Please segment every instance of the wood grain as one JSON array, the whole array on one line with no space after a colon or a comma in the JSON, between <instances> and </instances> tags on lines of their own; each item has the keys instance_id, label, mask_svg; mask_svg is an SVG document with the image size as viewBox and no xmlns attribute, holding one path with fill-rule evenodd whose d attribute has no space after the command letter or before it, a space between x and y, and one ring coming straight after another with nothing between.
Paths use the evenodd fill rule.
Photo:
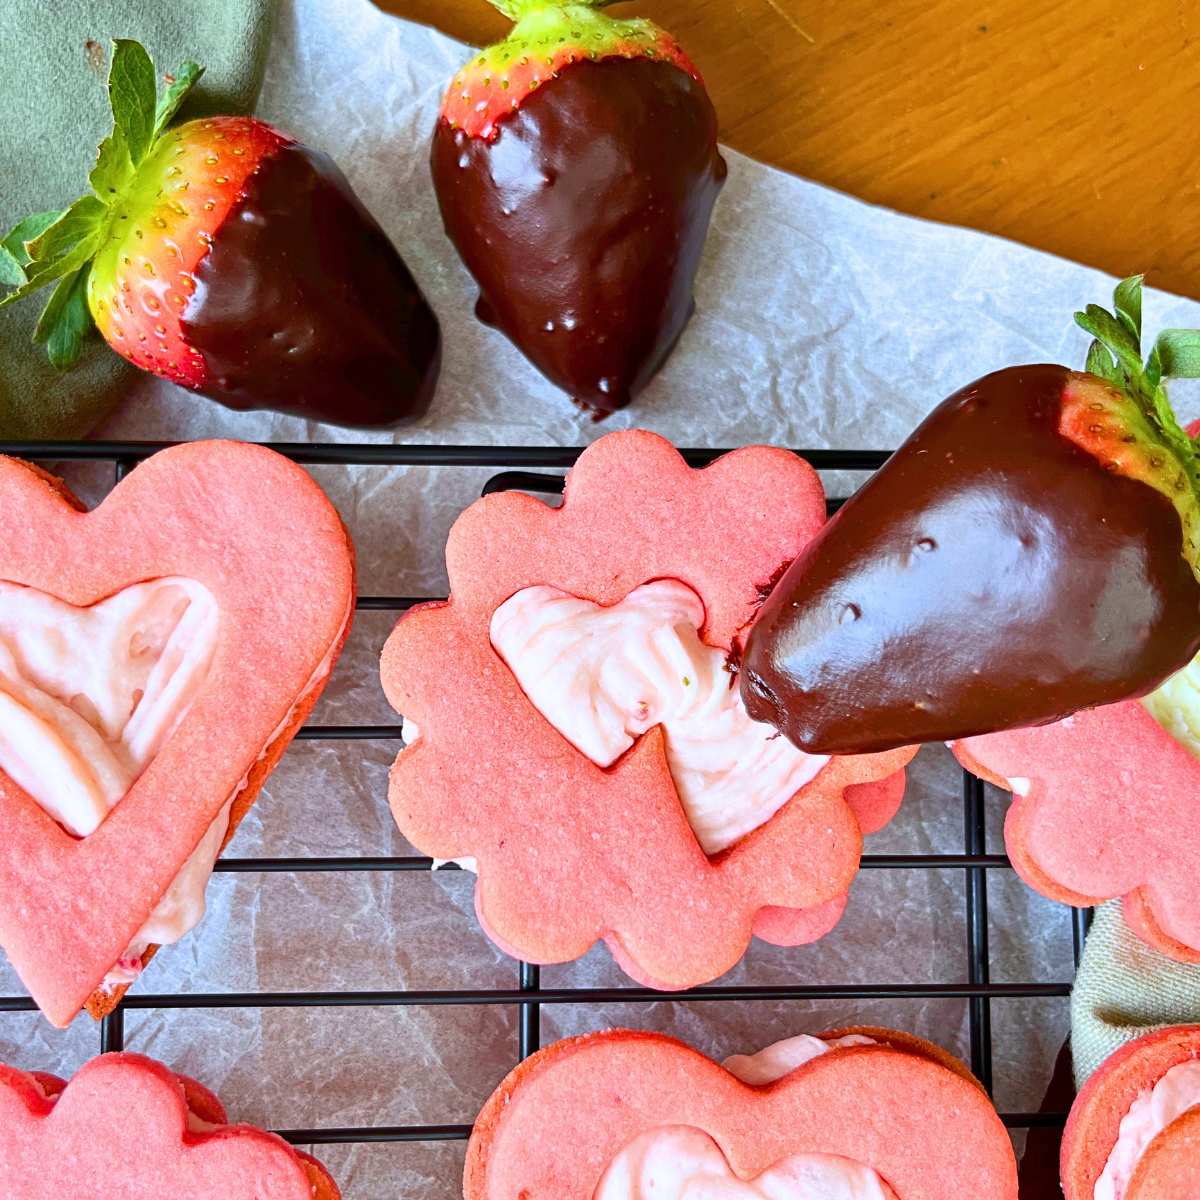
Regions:
<instances>
[{"instance_id":1,"label":"wood grain","mask_svg":"<svg viewBox=\"0 0 1200 1200\"><path fill-rule=\"evenodd\" d=\"M644 0L613 5L614 14L646 14L675 33L705 74L721 118L723 139L746 154L869 200L925 217L988 230L1120 274L1145 271L1154 285L1200 298L1200 1L1191 0L716 0ZM382 7L478 44L501 37L509 24L483 0L376 0Z\"/></svg>"}]
</instances>

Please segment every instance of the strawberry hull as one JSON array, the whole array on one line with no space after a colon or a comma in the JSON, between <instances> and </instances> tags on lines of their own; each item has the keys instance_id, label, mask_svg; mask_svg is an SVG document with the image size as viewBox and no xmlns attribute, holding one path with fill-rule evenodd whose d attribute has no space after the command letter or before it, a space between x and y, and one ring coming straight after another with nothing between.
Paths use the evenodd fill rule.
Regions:
<instances>
[{"instance_id":1,"label":"strawberry hull","mask_svg":"<svg viewBox=\"0 0 1200 1200\"><path fill-rule=\"evenodd\" d=\"M1062 428L1064 415L1105 406L1120 394L1105 381L1054 365L1012 368L985 377L943 402L789 569L763 607L748 639L741 678L746 707L754 718L773 722L802 749L819 753L857 753L1049 722L1082 709L1144 694L1188 663L1200 648L1200 585L1185 556L1180 513L1161 488L1128 475L1084 448Z\"/></svg>"},{"instance_id":2,"label":"strawberry hull","mask_svg":"<svg viewBox=\"0 0 1200 1200\"><path fill-rule=\"evenodd\" d=\"M608 57L572 62L533 90L496 125L493 137L474 136L444 116L437 125L432 145L432 172L446 230L480 287L479 317L502 330L548 378L584 406L603 416L626 405L662 366L694 310L693 286L712 211L727 170L717 148L717 117L702 84L681 67L649 58Z\"/></svg>"},{"instance_id":3,"label":"strawberry hull","mask_svg":"<svg viewBox=\"0 0 1200 1200\"><path fill-rule=\"evenodd\" d=\"M205 375L197 390L234 409L270 409L349 426L384 427L420 418L429 408L441 360L438 323L401 258L328 155L288 142L262 161L195 270L196 289L180 319L185 342L204 359Z\"/></svg>"}]
</instances>

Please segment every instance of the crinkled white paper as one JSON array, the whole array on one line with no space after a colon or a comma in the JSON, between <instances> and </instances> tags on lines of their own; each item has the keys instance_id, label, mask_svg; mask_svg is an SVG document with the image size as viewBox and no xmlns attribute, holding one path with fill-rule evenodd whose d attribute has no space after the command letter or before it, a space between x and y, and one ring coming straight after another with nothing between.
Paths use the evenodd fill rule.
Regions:
<instances>
[{"instance_id":1,"label":"crinkled white paper","mask_svg":"<svg viewBox=\"0 0 1200 1200\"><path fill-rule=\"evenodd\" d=\"M642 425L691 446L893 447L942 396L989 370L1023 361L1081 362L1087 341L1070 320L1074 308L1109 297L1112 282L1097 272L974 232L939 226L883 211L733 154L698 284L698 311L670 363L634 407L596 426L543 380L501 336L473 320L474 287L442 234L426 167L428 140L443 86L467 50L434 32L383 15L365 0L284 0L260 110L263 116L335 156L405 256L443 323L446 362L432 413L400 437L413 442L582 444L611 429ZM516 1012L504 1006L130 1011L126 1043L214 1086L235 1118L274 1127L468 1123L517 1055ZM515 987L518 967L488 943L475 922L468 874L218 874L210 889L210 914L196 933L159 955L138 988L149 992ZM783 950L757 943L723 983L956 983L967 980L964 871L874 870L861 874L842 925L818 946ZM301 743L292 746L230 847L232 856L372 855L408 852L386 809L386 775L395 743ZM445 589L442 549L447 528L492 472L488 470L316 467L356 539L363 594L438 595ZM667 1000L618 1007L544 1006L543 1040L615 1023L667 1030L716 1055L756 1049L773 1039L862 1021L907 1028L967 1055L967 1002L959 1000L684 1003ZM220 436L256 440L392 441L267 414L236 414L146 377L100 436L176 439ZM1009 871L988 872L992 979L1005 982L1068 981L1072 971L1069 913L1027 891ZM350 1200L445 1199L460 1195L461 1142L320 1148ZM1065 999L992 1002L997 1103L1005 1110L1036 1109L1068 1025ZM919 757L899 819L868 843L868 852L962 852L961 777L946 751L931 748ZM366 724L396 721L379 689L375 662L393 616L361 613L314 721ZM98 1031L85 1016L61 1034L33 1014L0 1016L0 1060L67 1075L98 1050ZM602 947L580 962L542 970L548 987L627 983ZM1200 325L1200 305L1152 292L1146 305L1149 326ZM989 793L989 851L1001 851L1004 799ZM77 472L85 496L104 491L97 469ZM10 969L0 963L0 991L21 991Z\"/></svg>"}]
</instances>

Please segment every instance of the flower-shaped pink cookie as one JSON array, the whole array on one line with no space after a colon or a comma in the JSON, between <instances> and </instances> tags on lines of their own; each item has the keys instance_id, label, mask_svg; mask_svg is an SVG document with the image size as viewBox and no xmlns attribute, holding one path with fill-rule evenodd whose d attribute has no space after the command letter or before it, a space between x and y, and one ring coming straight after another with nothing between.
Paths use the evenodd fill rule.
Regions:
<instances>
[{"instance_id":1,"label":"flower-shaped pink cookie","mask_svg":"<svg viewBox=\"0 0 1200 1200\"><path fill-rule=\"evenodd\" d=\"M338 1200L339 1192L331 1177L315 1159L296 1151L277 1136L249 1126L230 1126L220 1102L206 1089L144 1056L111 1053L86 1064L67 1085L51 1076L28 1074L0 1064L0 1194L7 1200L259 1200Z\"/></svg>"},{"instance_id":2,"label":"flower-shaped pink cookie","mask_svg":"<svg viewBox=\"0 0 1200 1200\"><path fill-rule=\"evenodd\" d=\"M1007 849L1016 870L1027 883L1042 894L1070 905L1090 906L1122 896L1124 920L1146 942L1179 961L1200 960L1200 762L1136 700L1083 711L1058 723L967 739L954 745L955 754L969 770L1015 794L1004 826Z\"/></svg>"},{"instance_id":3,"label":"flower-shaped pink cookie","mask_svg":"<svg viewBox=\"0 0 1200 1200\"><path fill-rule=\"evenodd\" d=\"M531 962L574 960L602 937L627 973L653 987L682 988L712 980L737 962L753 933L785 945L814 939L835 924L860 860L863 828L877 828L896 811L911 750L855 758L809 759L745 715L724 665L771 581L826 520L823 492L813 469L789 452L756 446L729 454L703 470L691 470L667 441L637 430L607 435L583 453L568 479L561 509L517 492L486 497L461 515L447 542L450 601L414 610L399 622L384 650L381 675L389 699L417 735L392 768L390 802L401 831L424 852L439 858L473 858L479 874L475 903L481 922L498 945Z\"/></svg>"}]
</instances>

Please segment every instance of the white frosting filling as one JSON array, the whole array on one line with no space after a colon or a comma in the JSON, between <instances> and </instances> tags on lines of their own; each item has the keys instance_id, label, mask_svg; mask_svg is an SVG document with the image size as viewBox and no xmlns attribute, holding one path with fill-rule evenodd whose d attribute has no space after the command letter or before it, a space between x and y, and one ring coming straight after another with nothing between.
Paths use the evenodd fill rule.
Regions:
<instances>
[{"instance_id":1,"label":"white frosting filling","mask_svg":"<svg viewBox=\"0 0 1200 1200\"><path fill-rule=\"evenodd\" d=\"M1200 757L1200 656L1172 676L1156 690L1142 699L1142 703L1158 723L1194 756Z\"/></svg>"},{"instance_id":2,"label":"white frosting filling","mask_svg":"<svg viewBox=\"0 0 1200 1200\"><path fill-rule=\"evenodd\" d=\"M206 910L206 889L228 830L233 802L247 785L248 775L242 778L165 894L118 961L107 973L100 990L108 992L135 982L143 968L142 958L150 945L169 945L178 941L199 923ZM290 724L297 709L331 672L334 658L353 612L351 601L338 635L288 713L268 738L255 763L261 762L270 748Z\"/></svg>"},{"instance_id":3,"label":"white frosting filling","mask_svg":"<svg viewBox=\"0 0 1200 1200\"><path fill-rule=\"evenodd\" d=\"M706 854L716 854L766 822L826 765L828 757L805 755L769 725L751 720L726 668L724 651L703 644L698 634L705 617L702 601L690 587L676 580L659 580L638 587L618 604L606 608L548 586L528 587L516 593L495 611L490 626L491 641L532 703L568 741L600 767L609 767L653 726L664 727L667 759L685 814Z\"/></svg>"},{"instance_id":4,"label":"white frosting filling","mask_svg":"<svg viewBox=\"0 0 1200 1200\"><path fill-rule=\"evenodd\" d=\"M871 1167L840 1156L811 1153L790 1155L750 1180L736 1176L718 1144L703 1130L685 1126L667 1126L644 1133L619 1152L606 1170L593 1195L593 1200L895 1200L894 1193ZM816 1057L837 1047L875 1044L872 1038L853 1034L827 1042L806 1034L774 1044L752 1056L733 1056L723 1066L746 1083L760 1085L773 1082Z\"/></svg>"},{"instance_id":5,"label":"white frosting filling","mask_svg":"<svg viewBox=\"0 0 1200 1200\"><path fill-rule=\"evenodd\" d=\"M117 962L107 973L101 985L101 990L110 991L135 982L143 969L142 958L150 945L171 945L178 941L199 924L206 911L206 890L229 825L232 803L244 782L226 802L164 895Z\"/></svg>"},{"instance_id":6,"label":"white frosting filling","mask_svg":"<svg viewBox=\"0 0 1200 1200\"><path fill-rule=\"evenodd\" d=\"M1122 1200L1140 1161L1151 1141L1169 1125L1190 1109L1200 1105L1200 1061L1192 1060L1175 1066L1168 1070L1152 1088L1144 1089L1137 1097L1120 1123L1117 1139L1094 1189L1094 1200Z\"/></svg>"},{"instance_id":7,"label":"white frosting filling","mask_svg":"<svg viewBox=\"0 0 1200 1200\"><path fill-rule=\"evenodd\" d=\"M201 583L180 577L167 577L128 587L94 606L80 608L33 588L0 581L0 768L71 834L81 838L90 835L128 792L188 712L207 677L217 645L219 614L215 599ZM198 923L205 910L204 891L230 818L227 803L132 943L104 981L106 988L134 980L148 944L175 942Z\"/></svg>"},{"instance_id":8,"label":"white frosting filling","mask_svg":"<svg viewBox=\"0 0 1200 1200\"><path fill-rule=\"evenodd\" d=\"M811 1035L803 1034L771 1044L754 1055L737 1055L727 1058L721 1065L744 1083L759 1086L775 1082L810 1061L833 1049L877 1044L875 1040L865 1035L851 1034L827 1041Z\"/></svg>"},{"instance_id":9,"label":"white frosting filling","mask_svg":"<svg viewBox=\"0 0 1200 1200\"><path fill-rule=\"evenodd\" d=\"M451 865L455 866L462 870L474 873L478 873L477 859L472 855L448 859L433 859L431 869L435 871L446 868Z\"/></svg>"},{"instance_id":10,"label":"white frosting filling","mask_svg":"<svg viewBox=\"0 0 1200 1200\"><path fill-rule=\"evenodd\" d=\"M646 1133L625 1147L610 1164L593 1194L594 1200L894 1200L894 1194L872 1168L840 1156L820 1154L799 1154L786 1157L751 1180L742 1179L735 1175L720 1147L703 1130L681 1126L669 1126Z\"/></svg>"},{"instance_id":11,"label":"white frosting filling","mask_svg":"<svg viewBox=\"0 0 1200 1200\"><path fill-rule=\"evenodd\" d=\"M219 611L213 596L201 583L181 577L166 577L130 586L94 606L80 608L33 588L0 581L0 768L73 836L88 837L124 797L187 714L206 680L218 642ZM233 801L246 784L240 781L152 913L100 986L107 992L137 979L148 946L173 944L195 927L204 915L206 887L228 829ZM297 702L298 706L328 674L339 636L313 675ZM295 705L264 746L263 753L284 732L295 710Z\"/></svg>"},{"instance_id":12,"label":"white frosting filling","mask_svg":"<svg viewBox=\"0 0 1200 1200\"><path fill-rule=\"evenodd\" d=\"M134 585L91 607L81 609L35 589L0 581L0 768L71 834L83 838L94 831L135 782L188 711L208 672L217 643L218 613L214 598L199 582L179 578L166 578Z\"/></svg>"}]
</instances>

